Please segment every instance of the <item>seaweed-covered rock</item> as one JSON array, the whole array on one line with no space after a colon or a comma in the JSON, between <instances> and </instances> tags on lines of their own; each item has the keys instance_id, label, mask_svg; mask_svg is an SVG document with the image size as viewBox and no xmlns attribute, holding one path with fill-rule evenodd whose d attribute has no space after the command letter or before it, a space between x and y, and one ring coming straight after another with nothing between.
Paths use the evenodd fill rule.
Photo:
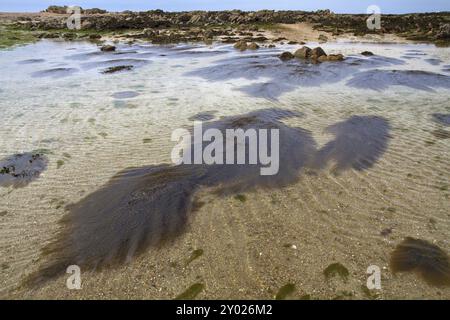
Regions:
<instances>
[{"instance_id":1,"label":"seaweed-covered rock","mask_svg":"<svg viewBox=\"0 0 450 320\"><path fill-rule=\"evenodd\" d=\"M104 14L108 12L108 11L103 9L97 8L93 8L89 9L86 9L82 10L82 13L87 14Z\"/></svg>"},{"instance_id":2,"label":"seaweed-covered rock","mask_svg":"<svg viewBox=\"0 0 450 320\"><path fill-rule=\"evenodd\" d=\"M28 152L27 153L17 154L10 156L0 160L0 187L7 187L11 186L15 188L19 188L24 187L34 180L38 178L43 171L46 170L48 164L48 160L46 156L40 153Z\"/></svg>"},{"instance_id":3,"label":"seaweed-covered rock","mask_svg":"<svg viewBox=\"0 0 450 320\"><path fill-rule=\"evenodd\" d=\"M105 74L109 74L118 72L123 71L128 71L133 69L133 66L131 65L121 65L119 66L115 66L109 67L101 71L101 73Z\"/></svg>"},{"instance_id":4,"label":"seaweed-covered rock","mask_svg":"<svg viewBox=\"0 0 450 320\"><path fill-rule=\"evenodd\" d=\"M102 36L99 34L90 34L89 37L89 39L94 40L100 39Z\"/></svg>"},{"instance_id":5,"label":"seaweed-covered rock","mask_svg":"<svg viewBox=\"0 0 450 320\"><path fill-rule=\"evenodd\" d=\"M312 50L308 47L306 46L304 46L296 51L295 51L294 55L296 58L307 59L310 57L311 53Z\"/></svg>"},{"instance_id":6,"label":"seaweed-covered rock","mask_svg":"<svg viewBox=\"0 0 450 320\"><path fill-rule=\"evenodd\" d=\"M328 37L323 34L320 34L318 38L319 42L320 43L324 43L328 41Z\"/></svg>"},{"instance_id":7,"label":"seaweed-covered rock","mask_svg":"<svg viewBox=\"0 0 450 320\"><path fill-rule=\"evenodd\" d=\"M283 52L280 56L279 54L279 59L283 61L285 61L290 60L294 58L294 55L290 52Z\"/></svg>"},{"instance_id":8,"label":"seaweed-covered rock","mask_svg":"<svg viewBox=\"0 0 450 320\"><path fill-rule=\"evenodd\" d=\"M152 38L156 36L157 34L153 29L149 28L145 28L143 31L143 33L144 37L148 38Z\"/></svg>"},{"instance_id":9,"label":"seaweed-covered rock","mask_svg":"<svg viewBox=\"0 0 450 320\"><path fill-rule=\"evenodd\" d=\"M340 61L344 60L344 56L341 54L332 54L328 55L323 55L318 58L319 63L320 62L324 62L328 61L329 62Z\"/></svg>"},{"instance_id":10,"label":"seaweed-covered rock","mask_svg":"<svg viewBox=\"0 0 450 320\"><path fill-rule=\"evenodd\" d=\"M255 42L253 42L248 45L248 49L253 50L255 50L259 49L258 43L257 45Z\"/></svg>"},{"instance_id":11,"label":"seaweed-covered rock","mask_svg":"<svg viewBox=\"0 0 450 320\"><path fill-rule=\"evenodd\" d=\"M58 38L60 37L60 33L56 32L43 32L39 34L38 33L38 38L49 39L53 39Z\"/></svg>"},{"instance_id":12,"label":"seaweed-covered rock","mask_svg":"<svg viewBox=\"0 0 450 320\"><path fill-rule=\"evenodd\" d=\"M450 39L450 25L448 22L447 24L443 24L439 29L438 33L436 34L436 38L439 39Z\"/></svg>"},{"instance_id":13,"label":"seaweed-covered rock","mask_svg":"<svg viewBox=\"0 0 450 320\"><path fill-rule=\"evenodd\" d=\"M111 52L116 50L116 47L112 45L105 45L101 47L100 50L104 52Z\"/></svg>"},{"instance_id":14,"label":"seaweed-covered rock","mask_svg":"<svg viewBox=\"0 0 450 320\"><path fill-rule=\"evenodd\" d=\"M67 6L63 6L51 5L45 11L45 12L57 14L66 14L67 12L68 7Z\"/></svg>"},{"instance_id":15,"label":"seaweed-covered rock","mask_svg":"<svg viewBox=\"0 0 450 320\"><path fill-rule=\"evenodd\" d=\"M236 42L234 46L234 48L235 48L242 51L246 50L248 47L247 48L247 43L245 41L241 40L237 42Z\"/></svg>"},{"instance_id":16,"label":"seaweed-covered rock","mask_svg":"<svg viewBox=\"0 0 450 320\"><path fill-rule=\"evenodd\" d=\"M325 51L320 47L317 47L311 50L311 59L316 60L320 57L326 55Z\"/></svg>"},{"instance_id":17,"label":"seaweed-covered rock","mask_svg":"<svg viewBox=\"0 0 450 320\"><path fill-rule=\"evenodd\" d=\"M249 31L257 31L266 24L289 24L301 22L313 24L317 30L323 33L318 41L324 42L326 38L325 32L337 35L344 33L351 33L362 36L376 32L367 28L366 23L367 15L335 14L324 14L320 12L259 10L255 12L231 11L203 11L181 12L165 12L161 10L154 10L138 12L128 11L108 13L100 9L82 9L83 17L82 25L83 29L100 30L142 30L146 28L151 28L155 30L182 30L199 27L205 30L214 25L223 26L228 25L232 28L240 28L240 32L251 36ZM427 41L444 42L449 38L449 12L434 12L428 13L401 15L383 15L383 28L378 32L395 34ZM60 13L51 15L43 14L27 21L21 15L14 19L13 25L31 30L66 30L67 7L51 7L46 11ZM229 32L226 27L222 27L216 36L225 35ZM196 41L204 41L202 37ZM280 38L276 41L288 40Z\"/></svg>"}]
</instances>

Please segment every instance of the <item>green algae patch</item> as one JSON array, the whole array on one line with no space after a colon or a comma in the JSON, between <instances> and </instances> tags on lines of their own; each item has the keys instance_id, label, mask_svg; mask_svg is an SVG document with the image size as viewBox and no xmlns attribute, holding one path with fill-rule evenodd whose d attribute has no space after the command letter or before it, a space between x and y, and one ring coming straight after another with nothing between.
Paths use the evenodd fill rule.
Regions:
<instances>
[{"instance_id":1,"label":"green algae patch","mask_svg":"<svg viewBox=\"0 0 450 320\"><path fill-rule=\"evenodd\" d=\"M57 163L57 169L61 168L65 163L64 160L58 160Z\"/></svg>"},{"instance_id":2,"label":"green algae patch","mask_svg":"<svg viewBox=\"0 0 450 320\"><path fill-rule=\"evenodd\" d=\"M15 29L3 26L0 26L0 49L9 48L18 45L23 45L35 42L40 39L32 32L28 31Z\"/></svg>"},{"instance_id":3,"label":"green algae patch","mask_svg":"<svg viewBox=\"0 0 450 320\"><path fill-rule=\"evenodd\" d=\"M342 280L347 281L349 276L349 272L347 268L340 263L334 263L330 265L322 272L327 280L334 277L339 276Z\"/></svg>"},{"instance_id":4,"label":"green algae patch","mask_svg":"<svg viewBox=\"0 0 450 320\"><path fill-rule=\"evenodd\" d=\"M204 284L200 283L196 283L192 285L186 290L175 298L175 300L191 300L195 299L198 294L204 289Z\"/></svg>"},{"instance_id":5,"label":"green algae patch","mask_svg":"<svg viewBox=\"0 0 450 320\"><path fill-rule=\"evenodd\" d=\"M186 261L185 266L189 265L192 262L202 256L204 252L203 249L197 249L193 251L192 252L190 258Z\"/></svg>"},{"instance_id":6,"label":"green algae patch","mask_svg":"<svg viewBox=\"0 0 450 320\"><path fill-rule=\"evenodd\" d=\"M284 300L295 292L296 289L295 284L289 283L280 288L275 297L276 300Z\"/></svg>"},{"instance_id":7,"label":"green algae patch","mask_svg":"<svg viewBox=\"0 0 450 320\"><path fill-rule=\"evenodd\" d=\"M123 71L129 71L133 69L135 67L131 65L120 65L122 66L117 66L109 67L101 71L101 73L105 74L109 74L118 72Z\"/></svg>"},{"instance_id":8,"label":"green algae patch","mask_svg":"<svg viewBox=\"0 0 450 320\"><path fill-rule=\"evenodd\" d=\"M206 203L203 201L197 200L197 199L193 201L192 208L192 212L196 212L200 210Z\"/></svg>"},{"instance_id":9,"label":"green algae patch","mask_svg":"<svg viewBox=\"0 0 450 320\"><path fill-rule=\"evenodd\" d=\"M239 194L233 197L236 198L234 199L241 201L241 202L245 202L247 199L245 195Z\"/></svg>"}]
</instances>

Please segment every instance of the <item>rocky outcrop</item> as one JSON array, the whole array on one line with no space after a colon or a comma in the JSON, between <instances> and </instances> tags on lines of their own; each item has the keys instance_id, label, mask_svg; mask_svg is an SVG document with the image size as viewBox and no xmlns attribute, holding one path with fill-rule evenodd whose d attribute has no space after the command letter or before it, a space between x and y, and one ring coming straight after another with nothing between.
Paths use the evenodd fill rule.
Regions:
<instances>
[{"instance_id":1,"label":"rocky outcrop","mask_svg":"<svg viewBox=\"0 0 450 320\"><path fill-rule=\"evenodd\" d=\"M239 50L244 51L248 49L251 50L255 50L259 49L259 45L254 42L252 42L249 44L244 40L239 40L241 41L237 41L234 45L234 49L235 48Z\"/></svg>"},{"instance_id":2,"label":"rocky outcrop","mask_svg":"<svg viewBox=\"0 0 450 320\"><path fill-rule=\"evenodd\" d=\"M279 59L283 61L285 61L290 60L294 58L294 55L292 53L288 52L283 52L280 56L279 54Z\"/></svg>"},{"instance_id":3,"label":"rocky outcrop","mask_svg":"<svg viewBox=\"0 0 450 320\"><path fill-rule=\"evenodd\" d=\"M340 61L344 60L344 56L341 54L332 54L328 55L324 55L320 56L317 60L320 62L324 62L328 61L329 62Z\"/></svg>"},{"instance_id":4,"label":"rocky outcrop","mask_svg":"<svg viewBox=\"0 0 450 320\"><path fill-rule=\"evenodd\" d=\"M108 12L109 11L97 8L92 8L90 9L85 9L83 10L82 8L82 13L87 14L104 14Z\"/></svg>"},{"instance_id":5,"label":"rocky outcrop","mask_svg":"<svg viewBox=\"0 0 450 320\"><path fill-rule=\"evenodd\" d=\"M61 6L51 5L45 10L43 11L45 12L59 14L66 14L67 12L67 6Z\"/></svg>"},{"instance_id":6,"label":"rocky outcrop","mask_svg":"<svg viewBox=\"0 0 450 320\"><path fill-rule=\"evenodd\" d=\"M351 33L355 35L378 34L390 33L417 40L444 41L449 40L449 30L450 12L392 15L383 15L383 27L378 30L369 30L366 23L368 14L335 14L324 10L315 12L297 11L283 11L263 10L252 12L246 12L238 10L222 11L165 12L161 10L154 10L142 12L136 12L126 11L118 13L108 13L100 9L86 9L82 11L82 28L86 29L107 31L118 30L142 30L148 28L155 30L167 29L180 30L197 27L206 30L216 26L222 30L230 27L245 26L245 30L258 30L258 26L281 23L288 24L303 22L313 24L315 29L332 34L336 36L345 33ZM56 15L44 15L29 19L20 16L15 23L19 27L32 30L43 30L66 29L66 21L68 16L65 12L66 7L51 7L46 11L60 13ZM325 35L321 35L319 41L324 42L328 40Z\"/></svg>"},{"instance_id":7,"label":"rocky outcrop","mask_svg":"<svg viewBox=\"0 0 450 320\"><path fill-rule=\"evenodd\" d=\"M97 40L102 38L103 37L99 34L91 34L87 37L89 37L89 39L93 40Z\"/></svg>"},{"instance_id":8,"label":"rocky outcrop","mask_svg":"<svg viewBox=\"0 0 450 320\"><path fill-rule=\"evenodd\" d=\"M446 24L444 24L440 27L438 32L436 36L437 39L449 40L450 38L450 24L448 23Z\"/></svg>"},{"instance_id":9,"label":"rocky outcrop","mask_svg":"<svg viewBox=\"0 0 450 320\"><path fill-rule=\"evenodd\" d=\"M259 49L259 45L254 42L253 42L248 45L248 49L252 50L256 50Z\"/></svg>"},{"instance_id":10,"label":"rocky outcrop","mask_svg":"<svg viewBox=\"0 0 450 320\"><path fill-rule=\"evenodd\" d=\"M44 12L58 14L67 14L67 12L68 6L63 6L51 5L45 10L44 11ZM97 8L87 9L82 9L80 6L80 12L86 14L103 14L107 13L107 11L102 9Z\"/></svg>"},{"instance_id":11,"label":"rocky outcrop","mask_svg":"<svg viewBox=\"0 0 450 320\"><path fill-rule=\"evenodd\" d=\"M366 56L373 56L374 54L372 52L368 51L365 51L361 52L361 55Z\"/></svg>"},{"instance_id":12,"label":"rocky outcrop","mask_svg":"<svg viewBox=\"0 0 450 320\"><path fill-rule=\"evenodd\" d=\"M101 46L100 50L104 52L110 52L115 51L116 47L112 45L105 45Z\"/></svg>"},{"instance_id":13,"label":"rocky outcrop","mask_svg":"<svg viewBox=\"0 0 450 320\"><path fill-rule=\"evenodd\" d=\"M320 34L318 38L319 43L324 43L328 41L328 37L326 35L322 34Z\"/></svg>"},{"instance_id":14,"label":"rocky outcrop","mask_svg":"<svg viewBox=\"0 0 450 320\"><path fill-rule=\"evenodd\" d=\"M310 58L313 60L317 60L322 56L326 56L326 54L324 50L320 47L317 47L311 50Z\"/></svg>"},{"instance_id":15,"label":"rocky outcrop","mask_svg":"<svg viewBox=\"0 0 450 320\"><path fill-rule=\"evenodd\" d=\"M311 61L312 63L342 61L345 57L341 54L333 54L327 55L321 47L317 47L311 50L308 46L304 46L293 53L292 55L290 52L284 52L279 58L284 61L294 58L294 57L299 59Z\"/></svg>"},{"instance_id":16,"label":"rocky outcrop","mask_svg":"<svg viewBox=\"0 0 450 320\"><path fill-rule=\"evenodd\" d=\"M239 41L234 44L234 48L239 50L243 51L247 49L247 45L246 41L240 40L242 41Z\"/></svg>"},{"instance_id":17,"label":"rocky outcrop","mask_svg":"<svg viewBox=\"0 0 450 320\"><path fill-rule=\"evenodd\" d=\"M305 46L295 51L294 56L297 58L304 59L308 59L311 55L311 51L312 51L309 47Z\"/></svg>"}]
</instances>

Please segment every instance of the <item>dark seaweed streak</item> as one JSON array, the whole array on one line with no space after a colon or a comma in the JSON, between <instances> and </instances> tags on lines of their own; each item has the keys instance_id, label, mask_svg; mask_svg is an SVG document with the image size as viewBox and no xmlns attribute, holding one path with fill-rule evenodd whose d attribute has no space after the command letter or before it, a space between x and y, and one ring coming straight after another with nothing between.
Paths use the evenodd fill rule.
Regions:
<instances>
[{"instance_id":1,"label":"dark seaweed streak","mask_svg":"<svg viewBox=\"0 0 450 320\"><path fill-rule=\"evenodd\" d=\"M431 72L416 70L387 70L376 69L372 70L361 72L354 75L347 83L348 86L361 89L368 89L378 91L385 90L393 86L402 86L418 90L432 92L436 89L441 88L446 89L450 89L450 77L446 75Z\"/></svg>"},{"instance_id":2,"label":"dark seaweed streak","mask_svg":"<svg viewBox=\"0 0 450 320\"><path fill-rule=\"evenodd\" d=\"M388 145L390 126L387 120L381 117L375 116L353 116L347 120L340 122L328 127L326 131L331 134L335 135L335 139L327 143L317 154L315 163L319 168L323 168L329 161L334 161L335 165L334 171L337 173L345 169L352 168L356 170L364 170L372 167L386 150Z\"/></svg>"},{"instance_id":3,"label":"dark seaweed streak","mask_svg":"<svg viewBox=\"0 0 450 320\"><path fill-rule=\"evenodd\" d=\"M188 118L188 120L193 121L209 121L214 119L216 111L204 111L206 112L201 112L194 115Z\"/></svg>"},{"instance_id":4,"label":"dark seaweed streak","mask_svg":"<svg viewBox=\"0 0 450 320\"><path fill-rule=\"evenodd\" d=\"M450 126L450 114L437 113L433 113L432 116L434 121L445 126Z\"/></svg>"},{"instance_id":5,"label":"dark seaweed streak","mask_svg":"<svg viewBox=\"0 0 450 320\"><path fill-rule=\"evenodd\" d=\"M310 133L304 129L287 126L280 120L303 116L294 112L276 109L266 109L239 116L233 116L210 122L204 124L204 130L215 128L224 133L228 128L257 129L279 129L280 168L278 174L271 176L260 176L260 165L181 165L175 166L166 164L127 169L114 176L105 186L68 208L69 212L62 221L62 231L54 243L46 248L47 259L39 271L28 278L28 283L34 285L42 283L63 273L68 265L77 264L84 270L95 269L111 266L126 262L150 247L160 247L174 239L186 230L191 214L197 207L194 201L195 195L200 189L205 188L220 196L234 195L260 188L270 189L283 187L298 181L301 168L311 167L316 158L317 149L316 144ZM356 143L355 148L362 148L363 155L372 165L381 155L384 147L364 149L362 143ZM388 127L383 119L379 118L363 121L365 116L352 121L362 121L365 127L373 121L378 125L385 125L381 135L385 137ZM378 130L370 131L363 137L366 144L381 139ZM351 156L338 158L340 164L344 167L343 161L353 161L361 159L357 156L358 150L352 149ZM345 144L337 142L333 149L335 153L347 152ZM346 135L338 134L336 139L345 139ZM362 166L351 164L361 169L368 168L367 164ZM342 125L337 127L345 133L345 129ZM352 133L357 136L362 130ZM345 150L339 150L343 146Z\"/></svg>"},{"instance_id":6,"label":"dark seaweed streak","mask_svg":"<svg viewBox=\"0 0 450 320\"><path fill-rule=\"evenodd\" d=\"M39 177L41 173L47 169L48 160L47 157L41 154L32 152L26 152L28 153L16 154L0 160L0 187L6 187L21 188L26 186Z\"/></svg>"},{"instance_id":7,"label":"dark seaweed streak","mask_svg":"<svg viewBox=\"0 0 450 320\"><path fill-rule=\"evenodd\" d=\"M391 255L390 263L391 269L394 273L401 272L415 272L421 276L428 284L436 286L450 286L450 261L447 253L437 246L424 240L407 237L398 245Z\"/></svg>"},{"instance_id":8,"label":"dark seaweed streak","mask_svg":"<svg viewBox=\"0 0 450 320\"><path fill-rule=\"evenodd\" d=\"M378 67L397 65L401 65L405 63L403 60L379 56L373 56L369 58L349 57L344 61L337 64L312 64L298 59L294 59L284 62L278 58L278 53L274 54L255 54L222 59L215 64L186 73L186 76L199 77L209 81L218 82L242 78L250 80L259 80L264 79L264 81L242 86L237 89L251 96L260 97L276 101L281 94L294 90L300 87L315 87L324 84L330 84L338 82L355 73L358 75L360 71Z\"/></svg>"}]
</instances>

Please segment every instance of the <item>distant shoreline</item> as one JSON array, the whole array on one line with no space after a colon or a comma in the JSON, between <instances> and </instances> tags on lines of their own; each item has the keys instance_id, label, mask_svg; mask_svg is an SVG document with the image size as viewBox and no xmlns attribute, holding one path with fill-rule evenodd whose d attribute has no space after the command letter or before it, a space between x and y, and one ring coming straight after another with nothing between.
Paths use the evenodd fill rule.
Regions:
<instances>
[{"instance_id":1,"label":"distant shoreline","mask_svg":"<svg viewBox=\"0 0 450 320\"><path fill-rule=\"evenodd\" d=\"M157 44L191 42L201 42L210 43L216 41L227 43L234 43L243 40L267 45L282 41L297 43L312 41L324 42L345 39L356 41L389 42L416 42L433 43L440 46L450 46L450 12L402 14L380 14L381 24L375 29L368 28L367 21L369 14L336 14L328 10L310 11L277 11L271 10L249 11L232 10L226 11L199 11L167 12L160 10L140 12L127 11L113 13L100 9L82 9L80 17L80 30L67 29L67 20L70 15L66 13L66 7L49 7L50 12L20 13L0 13L0 27L15 34L9 35L5 30L0 38L0 47L4 47L11 43L20 42L22 36L39 39L46 38L62 38L68 40L88 38L100 41L109 40L146 41Z\"/></svg>"},{"instance_id":2,"label":"distant shoreline","mask_svg":"<svg viewBox=\"0 0 450 320\"><path fill-rule=\"evenodd\" d=\"M165 13L174 14L190 13L201 12L229 12L238 11L244 13L252 13L265 11L280 12L298 12L314 14L321 11L328 11L329 9L318 10L314 11L294 10L274 10L270 9L252 10L241 10L237 9L229 10L200 10L178 11L172 11L156 9L150 9L148 10L133 10L111 11L106 11L106 14L121 14L129 12L138 13L143 13L155 11L161 11ZM421 12L419 11L417 12L403 12L399 13L391 12L382 12L381 15L402 16L408 15L437 14L450 14L450 11L425 11ZM51 13L44 10L39 11L0 11L0 14L34 14ZM370 15L365 12L332 12L333 14L338 15Z\"/></svg>"}]
</instances>

